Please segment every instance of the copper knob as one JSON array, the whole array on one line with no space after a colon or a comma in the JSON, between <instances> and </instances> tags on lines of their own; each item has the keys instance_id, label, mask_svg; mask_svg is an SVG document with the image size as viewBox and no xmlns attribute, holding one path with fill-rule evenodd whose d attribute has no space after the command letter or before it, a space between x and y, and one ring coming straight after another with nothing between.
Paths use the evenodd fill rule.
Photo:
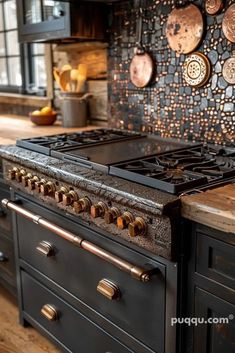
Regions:
<instances>
[{"instance_id":1,"label":"copper knob","mask_svg":"<svg viewBox=\"0 0 235 353\"><path fill-rule=\"evenodd\" d=\"M105 222L106 224L110 224L116 222L117 218L120 216L120 212L117 208L113 207L109 208L111 209L106 210L104 217Z\"/></svg>"},{"instance_id":2,"label":"copper knob","mask_svg":"<svg viewBox=\"0 0 235 353\"><path fill-rule=\"evenodd\" d=\"M21 182L22 181L22 177L26 175L27 174L25 170L23 169L21 170L16 172L15 175L15 179L17 182Z\"/></svg>"},{"instance_id":3,"label":"copper knob","mask_svg":"<svg viewBox=\"0 0 235 353\"><path fill-rule=\"evenodd\" d=\"M8 171L8 176L10 180L14 180L15 178L16 172L19 172L19 169L16 167L14 167L14 168Z\"/></svg>"},{"instance_id":4,"label":"copper knob","mask_svg":"<svg viewBox=\"0 0 235 353\"><path fill-rule=\"evenodd\" d=\"M91 210L90 212L92 217L94 218L103 217L105 213L106 209L107 211L107 207L103 202L99 202L96 204L91 206Z\"/></svg>"},{"instance_id":5,"label":"copper knob","mask_svg":"<svg viewBox=\"0 0 235 353\"><path fill-rule=\"evenodd\" d=\"M117 220L117 227L120 229L124 229L128 227L129 223L130 223L134 221L134 216L129 212L124 212L123 215L118 217Z\"/></svg>"},{"instance_id":6,"label":"copper knob","mask_svg":"<svg viewBox=\"0 0 235 353\"><path fill-rule=\"evenodd\" d=\"M134 222L130 223L128 227L129 233L130 236L132 237L141 236L139 235L144 235L146 234L147 226L144 220L140 217L136 217Z\"/></svg>"},{"instance_id":7,"label":"copper knob","mask_svg":"<svg viewBox=\"0 0 235 353\"><path fill-rule=\"evenodd\" d=\"M41 185L45 184L48 182L44 179L42 179L40 180L35 182L35 189L39 194L41 191Z\"/></svg>"},{"instance_id":8,"label":"copper knob","mask_svg":"<svg viewBox=\"0 0 235 353\"><path fill-rule=\"evenodd\" d=\"M80 199L79 200L74 202L73 206L76 213L89 212L91 207L91 201L86 197Z\"/></svg>"},{"instance_id":9,"label":"copper knob","mask_svg":"<svg viewBox=\"0 0 235 353\"><path fill-rule=\"evenodd\" d=\"M61 187L60 190L56 191L55 194L55 199L57 203L59 203L63 201L63 195L69 192L69 190L65 187Z\"/></svg>"},{"instance_id":10,"label":"copper knob","mask_svg":"<svg viewBox=\"0 0 235 353\"><path fill-rule=\"evenodd\" d=\"M45 196L53 195L55 191L55 184L54 186L53 182L49 181L48 182L41 184L40 189L40 190L44 197Z\"/></svg>"},{"instance_id":11,"label":"copper knob","mask_svg":"<svg viewBox=\"0 0 235 353\"><path fill-rule=\"evenodd\" d=\"M29 190L33 190L35 189L35 185L37 181L38 183L39 179L37 176L34 176L30 179L29 179L27 183L28 184L27 186L31 189Z\"/></svg>"},{"instance_id":12,"label":"copper knob","mask_svg":"<svg viewBox=\"0 0 235 353\"><path fill-rule=\"evenodd\" d=\"M66 206L70 205L79 198L78 197L78 196L76 192L72 190L67 193L63 195L63 205Z\"/></svg>"},{"instance_id":13,"label":"copper knob","mask_svg":"<svg viewBox=\"0 0 235 353\"><path fill-rule=\"evenodd\" d=\"M30 179L33 177L31 173L27 173L27 175L23 175L22 178L22 183L26 188L28 185L29 178Z\"/></svg>"}]
</instances>

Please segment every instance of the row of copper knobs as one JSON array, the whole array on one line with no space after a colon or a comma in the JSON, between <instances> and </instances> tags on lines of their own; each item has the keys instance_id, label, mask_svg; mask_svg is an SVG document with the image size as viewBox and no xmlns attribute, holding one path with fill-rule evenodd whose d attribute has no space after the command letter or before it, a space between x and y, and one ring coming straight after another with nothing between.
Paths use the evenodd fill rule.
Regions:
<instances>
[{"instance_id":1,"label":"row of copper knobs","mask_svg":"<svg viewBox=\"0 0 235 353\"><path fill-rule=\"evenodd\" d=\"M92 204L88 197L79 198L78 194L74 190L70 190L66 187L62 187L58 190L53 182L38 178L39 177L26 172L25 170L14 167L13 169L9 170L9 178L25 185L23 186L42 194L44 196L49 196L54 197L57 203L63 203L64 206L69 206L71 205L76 213L88 212L94 218L103 218L106 224L114 223L120 230L128 228L130 237L133 237L146 234L147 227L145 221L140 217L135 217L129 212L121 213L117 207L108 207L103 201L93 205Z\"/></svg>"}]
</instances>

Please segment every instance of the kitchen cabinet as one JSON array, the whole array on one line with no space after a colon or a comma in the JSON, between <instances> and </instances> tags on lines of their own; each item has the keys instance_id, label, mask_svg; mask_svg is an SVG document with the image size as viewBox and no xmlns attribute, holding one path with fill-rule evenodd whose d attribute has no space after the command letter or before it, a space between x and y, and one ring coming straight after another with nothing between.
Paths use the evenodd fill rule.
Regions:
<instances>
[{"instance_id":1,"label":"kitchen cabinet","mask_svg":"<svg viewBox=\"0 0 235 353\"><path fill-rule=\"evenodd\" d=\"M19 42L55 42L81 40L105 40L106 22L106 5L93 2L83 2L71 3L59 1L39 0L18 0L17 4L18 24ZM94 17L94 10L96 15Z\"/></svg>"},{"instance_id":2,"label":"kitchen cabinet","mask_svg":"<svg viewBox=\"0 0 235 353\"><path fill-rule=\"evenodd\" d=\"M235 239L233 234L222 232L196 223L192 225L191 238L191 250L188 275L189 283L188 304L188 313L187 317L203 318L205 321L188 329L188 341L187 353L191 352L196 353L233 353L235 345L235 247Z\"/></svg>"},{"instance_id":3,"label":"kitchen cabinet","mask_svg":"<svg viewBox=\"0 0 235 353\"><path fill-rule=\"evenodd\" d=\"M3 285L7 289L13 294L16 295L16 281L15 268L14 249L12 231L11 215L9 211L4 209L0 205L0 285ZM9 188L1 178L1 170L0 172L0 199L6 198L10 198L10 193Z\"/></svg>"}]
</instances>

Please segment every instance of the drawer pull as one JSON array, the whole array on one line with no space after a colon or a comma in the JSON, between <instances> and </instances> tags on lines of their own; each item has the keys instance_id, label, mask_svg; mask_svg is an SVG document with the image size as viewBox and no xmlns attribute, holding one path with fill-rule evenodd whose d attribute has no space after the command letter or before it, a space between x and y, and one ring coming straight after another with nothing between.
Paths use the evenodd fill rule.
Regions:
<instances>
[{"instance_id":1,"label":"drawer pull","mask_svg":"<svg viewBox=\"0 0 235 353\"><path fill-rule=\"evenodd\" d=\"M49 242L45 241L41 241L36 248L37 251L42 255L46 257L50 257L54 255L54 251L53 247Z\"/></svg>"},{"instance_id":2,"label":"drawer pull","mask_svg":"<svg viewBox=\"0 0 235 353\"><path fill-rule=\"evenodd\" d=\"M133 278L138 280L144 282L144 283L150 281L152 275L155 275L159 270L158 268L154 268L148 269L137 266L111 253L88 241L66 230L42 217L27 210L15 203L7 199L2 199L2 205L6 208L15 211L19 215L39 225L44 228L49 230L60 237L72 243L86 251L100 258L132 276Z\"/></svg>"},{"instance_id":3,"label":"drawer pull","mask_svg":"<svg viewBox=\"0 0 235 353\"><path fill-rule=\"evenodd\" d=\"M43 317L44 316L48 321L57 321L59 316L58 317L58 313L57 311L52 305L48 304L44 305L41 309L41 313Z\"/></svg>"},{"instance_id":4,"label":"drawer pull","mask_svg":"<svg viewBox=\"0 0 235 353\"><path fill-rule=\"evenodd\" d=\"M97 291L110 300L115 300L120 298L120 291L117 285L110 281L106 279L102 279L98 284L97 287Z\"/></svg>"},{"instance_id":5,"label":"drawer pull","mask_svg":"<svg viewBox=\"0 0 235 353\"><path fill-rule=\"evenodd\" d=\"M4 253L0 251L0 262L4 262L3 263L8 261L8 257L7 256L6 257Z\"/></svg>"}]
</instances>

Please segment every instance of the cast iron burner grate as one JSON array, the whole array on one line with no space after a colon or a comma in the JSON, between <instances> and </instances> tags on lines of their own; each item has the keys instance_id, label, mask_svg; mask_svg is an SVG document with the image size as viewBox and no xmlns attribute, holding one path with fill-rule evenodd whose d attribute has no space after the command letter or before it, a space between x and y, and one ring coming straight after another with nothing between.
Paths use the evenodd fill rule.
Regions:
<instances>
[{"instance_id":1,"label":"cast iron burner grate","mask_svg":"<svg viewBox=\"0 0 235 353\"><path fill-rule=\"evenodd\" d=\"M200 147L193 147L188 149L150 157L139 160L135 160L124 163L117 164L110 167L110 174L114 175L174 194L178 194L184 191L202 186L219 182L231 177L235 176L235 151L208 146L206 147L202 146Z\"/></svg>"},{"instance_id":2,"label":"cast iron burner grate","mask_svg":"<svg viewBox=\"0 0 235 353\"><path fill-rule=\"evenodd\" d=\"M87 131L64 134L52 135L43 137L31 138L27 139L17 140L16 145L30 150L48 155L51 155L51 151L58 151L63 152L68 150L66 149L77 148L81 148L87 146L97 145L101 144L127 140L137 138L145 135L131 131L111 129L97 129L95 130Z\"/></svg>"}]
</instances>

